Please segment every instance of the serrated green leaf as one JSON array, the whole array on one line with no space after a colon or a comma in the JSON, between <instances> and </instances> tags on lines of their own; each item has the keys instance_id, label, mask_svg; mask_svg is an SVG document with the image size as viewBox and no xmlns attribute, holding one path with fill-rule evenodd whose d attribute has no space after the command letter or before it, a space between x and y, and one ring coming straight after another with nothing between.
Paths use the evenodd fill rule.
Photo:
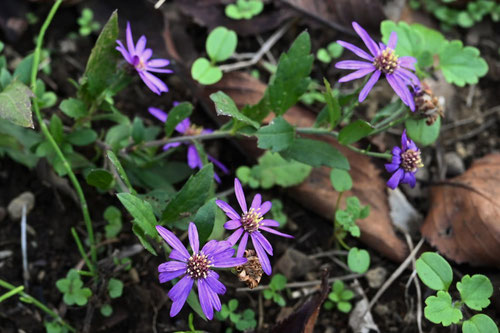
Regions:
<instances>
[{"instance_id":1,"label":"serrated green leaf","mask_svg":"<svg viewBox=\"0 0 500 333\"><path fill-rule=\"evenodd\" d=\"M287 150L280 153L283 157L290 159L294 159L297 161L318 167L321 166L326 166L339 169L346 170L350 169L349 163L346 157L338 150L331 145L325 142L311 139L297 138L290 146Z\"/></svg>"},{"instance_id":2,"label":"serrated green leaf","mask_svg":"<svg viewBox=\"0 0 500 333\"><path fill-rule=\"evenodd\" d=\"M31 98L33 94L29 88L24 83L17 81L12 81L0 94L0 117L7 120L16 125L27 127L34 128L31 107Z\"/></svg>"},{"instance_id":3,"label":"serrated green leaf","mask_svg":"<svg viewBox=\"0 0 500 333\"><path fill-rule=\"evenodd\" d=\"M107 154L108 158L116 169L120 177L125 183L129 190L132 194L135 194L136 192L133 188L125 171L122 165L117 157L113 151L109 150L108 149Z\"/></svg>"},{"instance_id":4,"label":"serrated green leaf","mask_svg":"<svg viewBox=\"0 0 500 333\"><path fill-rule=\"evenodd\" d=\"M217 82L222 78L223 74L221 70L217 67L213 65L205 58L199 58L192 64L191 71L191 75L195 80L204 85L209 85L213 84Z\"/></svg>"},{"instance_id":5,"label":"serrated green leaf","mask_svg":"<svg viewBox=\"0 0 500 333\"><path fill-rule=\"evenodd\" d=\"M350 190L352 187L352 179L348 172L344 170L338 169L332 169L330 173L330 180L334 188L337 192L342 192Z\"/></svg>"},{"instance_id":6,"label":"serrated green leaf","mask_svg":"<svg viewBox=\"0 0 500 333\"><path fill-rule=\"evenodd\" d=\"M108 291L110 298L117 298L121 296L123 292L123 287L124 285L122 281L118 279L112 278L111 278L108 283Z\"/></svg>"},{"instance_id":7,"label":"serrated green leaf","mask_svg":"<svg viewBox=\"0 0 500 333\"><path fill-rule=\"evenodd\" d=\"M94 169L90 171L86 177L86 182L90 185L102 190L107 190L111 188L114 184L114 177L108 170L104 169Z\"/></svg>"},{"instance_id":8,"label":"serrated green leaf","mask_svg":"<svg viewBox=\"0 0 500 333\"><path fill-rule=\"evenodd\" d=\"M369 253L365 250L354 247L350 249L348 256L348 260L347 260L349 268L354 272L362 274L368 270L370 263L370 257Z\"/></svg>"},{"instance_id":9,"label":"serrated green leaf","mask_svg":"<svg viewBox=\"0 0 500 333\"><path fill-rule=\"evenodd\" d=\"M405 121L405 126L409 137L420 145L425 146L432 144L436 141L440 133L441 118L439 116L434 123L430 125L426 124L426 119L409 119Z\"/></svg>"},{"instance_id":10,"label":"serrated green leaf","mask_svg":"<svg viewBox=\"0 0 500 333\"><path fill-rule=\"evenodd\" d=\"M220 62L226 60L235 52L237 45L238 40L237 36L235 32L224 27L220 26L211 31L206 41L206 49L207 53L212 61L216 62Z\"/></svg>"},{"instance_id":11,"label":"serrated green leaf","mask_svg":"<svg viewBox=\"0 0 500 333\"><path fill-rule=\"evenodd\" d=\"M172 134L176 126L182 121L190 116L192 112L193 108L192 104L188 102L182 102L174 107L168 114L167 119L165 123L165 133L166 137L170 137Z\"/></svg>"},{"instance_id":12,"label":"serrated green leaf","mask_svg":"<svg viewBox=\"0 0 500 333\"><path fill-rule=\"evenodd\" d=\"M454 307L452 303L452 299L448 292L441 290L437 292L437 296L429 296L425 301L426 305L424 309L424 314L427 319L432 322L436 324L441 324L444 326L449 326L452 324L457 324L463 317L462 313L459 308Z\"/></svg>"},{"instance_id":13,"label":"serrated green leaf","mask_svg":"<svg viewBox=\"0 0 500 333\"><path fill-rule=\"evenodd\" d=\"M373 128L368 122L361 120L357 120L350 123L346 126L340 130L338 140L342 145L348 145L356 142L368 135L372 132Z\"/></svg>"},{"instance_id":14,"label":"serrated green leaf","mask_svg":"<svg viewBox=\"0 0 500 333\"><path fill-rule=\"evenodd\" d=\"M488 316L484 314L476 314L468 320L463 322L462 331L464 333L498 333L499 331L497 326L493 320Z\"/></svg>"},{"instance_id":15,"label":"serrated green leaf","mask_svg":"<svg viewBox=\"0 0 500 333\"><path fill-rule=\"evenodd\" d=\"M276 152L284 150L288 148L290 144L294 141L295 137L295 129L285 120L281 117L277 117L279 118L274 118L270 124L259 129L256 134L258 139L258 147L264 149L269 149L273 152Z\"/></svg>"},{"instance_id":16,"label":"serrated green leaf","mask_svg":"<svg viewBox=\"0 0 500 333\"><path fill-rule=\"evenodd\" d=\"M205 243L212 232L214 227L216 207L215 198L214 198L204 204L197 212L193 220L197 228L199 237L200 244Z\"/></svg>"},{"instance_id":17,"label":"serrated green leaf","mask_svg":"<svg viewBox=\"0 0 500 333\"><path fill-rule=\"evenodd\" d=\"M465 275L462 279L461 282L457 282L457 288L460 293L462 301L470 308L477 311L481 311L482 309L487 307L490 303L489 299L493 293L493 287L490 281L486 276L480 274L476 274L471 277L469 275Z\"/></svg>"},{"instance_id":18,"label":"serrated green leaf","mask_svg":"<svg viewBox=\"0 0 500 333\"><path fill-rule=\"evenodd\" d=\"M144 233L150 237L155 238L157 237L157 233L155 227L157 224L156 218L154 215L153 210L151 206L147 201L143 200L135 195L130 193L118 193L117 197L134 219L134 224L144 231Z\"/></svg>"},{"instance_id":19,"label":"serrated green leaf","mask_svg":"<svg viewBox=\"0 0 500 333\"><path fill-rule=\"evenodd\" d=\"M244 123L252 126L257 129L259 128L259 123L249 118L239 111L234 101L227 95L221 91L216 92L210 95L210 99L215 103L217 114L222 115L229 116L240 121Z\"/></svg>"},{"instance_id":20,"label":"serrated green leaf","mask_svg":"<svg viewBox=\"0 0 500 333\"><path fill-rule=\"evenodd\" d=\"M464 47L461 41L455 40L446 45L439 53L440 62L439 67L442 71L446 81L462 87L466 84L475 84L478 82L478 78L484 76L488 71L488 66L485 60L480 57L480 52L477 48L468 46Z\"/></svg>"},{"instance_id":21,"label":"serrated green leaf","mask_svg":"<svg viewBox=\"0 0 500 333\"><path fill-rule=\"evenodd\" d=\"M425 285L434 290L447 290L451 284L453 279L453 274L451 266L448 263L443 257L436 253L430 252L424 252L416 262L416 269L419 277Z\"/></svg>"}]
</instances>

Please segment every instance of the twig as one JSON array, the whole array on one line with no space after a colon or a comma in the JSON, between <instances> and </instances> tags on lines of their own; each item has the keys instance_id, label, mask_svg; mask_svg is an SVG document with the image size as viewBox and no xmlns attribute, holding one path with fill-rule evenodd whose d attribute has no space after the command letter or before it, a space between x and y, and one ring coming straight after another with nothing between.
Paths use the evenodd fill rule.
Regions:
<instances>
[{"instance_id":1,"label":"twig","mask_svg":"<svg viewBox=\"0 0 500 333\"><path fill-rule=\"evenodd\" d=\"M155 9L159 9L163 4L166 0L158 0L154 7Z\"/></svg>"},{"instance_id":2,"label":"twig","mask_svg":"<svg viewBox=\"0 0 500 333\"><path fill-rule=\"evenodd\" d=\"M422 326L422 301L420 284L417 278L416 277L416 260L414 255L412 259L413 272L408 282L408 285L413 278L413 281L416 289L417 297L417 324L419 332L419 333L423 333ZM405 237L410 250L411 251L413 251L414 247L413 242L409 234L405 232Z\"/></svg>"},{"instance_id":3,"label":"twig","mask_svg":"<svg viewBox=\"0 0 500 333\"><path fill-rule=\"evenodd\" d=\"M309 259L313 259L325 257L329 257L332 255L339 255L346 256L348 255L348 251L338 250L331 250L329 251L321 252L316 254L310 255L308 257Z\"/></svg>"},{"instance_id":4,"label":"twig","mask_svg":"<svg viewBox=\"0 0 500 333\"><path fill-rule=\"evenodd\" d=\"M294 282L286 284L284 288L294 288L311 287L319 285L322 283L322 280L314 280L312 281ZM332 283L336 281L343 281L355 279L364 276L363 274L359 274L351 274L339 277L328 278L328 283ZM253 292L268 289L271 287L268 284L263 286L259 286L255 288L251 289L243 287L235 289L238 292Z\"/></svg>"},{"instance_id":5,"label":"twig","mask_svg":"<svg viewBox=\"0 0 500 333\"><path fill-rule=\"evenodd\" d=\"M27 211L26 204L23 204L22 210L21 227L21 247L22 251L23 273L24 285L27 289L28 287L28 283L30 278L28 266L27 243L26 227L27 223Z\"/></svg>"},{"instance_id":6,"label":"twig","mask_svg":"<svg viewBox=\"0 0 500 333\"><path fill-rule=\"evenodd\" d=\"M236 63L218 66L224 72L228 72L252 66L259 62L261 59L274 45L284 34L288 30L292 24L292 22L289 22L275 32L261 47L254 55L250 60L238 62Z\"/></svg>"},{"instance_id":7,"label":"twig","mask_svg":"<svg viewBox=\"0 0 500 333\"><path fill-rule=\"evenodd\" d=\"M460 137L451 139L444 142L444 145L450 145L460 141L470 139L480 134L488 128L492 126L496 123L496 119L490 119L484 123L480 126L469 132L465 134Z\"/></svg>"},{"instance_id":8,"label":"twig","mask_svg":"<svg viewBox=\"0 0 500 333\"><path fill-rule=\"evenodd\" d=\"M446 124L442 125L441 130L442 131L446 131L452 129L456 127L463 126L474 122L478 120L489 116L498 112L500 112L500 105L498 105L491 108L476 116L471 117L453 122L454 123Z\"/></svg>"}]
</instances>

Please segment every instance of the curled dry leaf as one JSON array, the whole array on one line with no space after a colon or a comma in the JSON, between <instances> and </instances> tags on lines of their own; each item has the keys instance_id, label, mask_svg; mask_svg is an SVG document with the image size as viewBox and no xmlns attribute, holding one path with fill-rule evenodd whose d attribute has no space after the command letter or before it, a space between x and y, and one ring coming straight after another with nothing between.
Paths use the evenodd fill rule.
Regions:
<instances>
[{"instance_id":1,"label":"curled dry leaf","mask_svg":"<svg viewBox=\"0 0 500 333\"><path fill-rule=\"evenodd\" d=\"M396 234L391 223L385 181L380 175L380 170L374 165L369 157L354 152L338 144L335 140L325 137L315 137L331 144L341 151L349 159L351 166L350 174L353 179L353 189L345 193L345 197L356 195L363 205L370 205L370 215L365 219L357 221L361 231L361 240L387 257L399 262L405 259L408 253L407 246ZM334 207L338 194L333 188L330 182L330 168L314 168L309 177L300 185L292 188L286 192L323 217L330 220L334 213ZM239 108L247 104L254 104L258 102L266 89L266 85L246 73L234 72L225 74L222 80L216 84L206 88L206 94L221 90L233 98ZM302 107L294 106L284 114L284 118L293 125L300 127L312 126L315 119L314 113ZM242 142L249 146L244 148L256 157L263 152L256 148L255 142Z\"/></svg>"},{"instance_id":2,"label":"curled dry leaf","mask_svg":"<svg viewBox=\"0 0 500 333\"><path fill-rule=\"evenodd\" d=\"M448 183L434 187L431 192L431 207L421 230L425 238L443 254L447 257L459 263L468 263L472 265L487 265L496 266L500 265L500 206L500 154L490 154L474 163L470 169L458 177L451 179Z\"/></svg>"}]
</instances>

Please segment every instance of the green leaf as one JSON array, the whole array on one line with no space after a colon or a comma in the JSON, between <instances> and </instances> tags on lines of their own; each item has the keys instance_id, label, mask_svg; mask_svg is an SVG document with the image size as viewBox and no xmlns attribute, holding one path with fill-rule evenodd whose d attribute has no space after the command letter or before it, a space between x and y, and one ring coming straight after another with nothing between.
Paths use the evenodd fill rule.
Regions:
<instances>
[{"instance_id":1,"label":"green leaf","mask_svg":"<svg viewBox=\"0 0 500 333\"><path fill-rule=\"evenodd\" d=\"M342 54L344 49L343 46L342 46L336 42L333 42L328 45L327 49L329 53L332 58L339 58Z\"/></svg>"},{"instance_id":2,"label":"green leaf","mask_svg":"<svg viewBox=\"0 0 500 333\"><path fill-rule=\"evenodd\" d=\"M350 123L340 131L338 139L340 143L344 145L348 145L354 143L358 141L362 138L368 135L372 132L373 128L368 122L361 120L357 120Z\"/></svg>"},{"instance_id":3,"label":"green leaf","mask_svg":"<svg viewBox=\"0 0 500 333\"><path fill-rule=\"evenodd\" d=\"M263 295L265 299L269 299L273 298L274 294L274 291L267 289L265 290L263 290Z\"/></svg>"},{"instance_id":4,"label":"green leaf","mask_svg":"<svg viewBox=\"0 0 500 333\"><path fill-rule=\"evenodd\" d=\"M187 222L192 219L192 215L201 207L205 204L211 189L213 182L213 164L207 164L197 173L189 178L188 180L182 188L167 205L162 215L161 222L162 225L171 225L175 222Z\"/></svg>"},{"instance_id":5,"label":"green leaf","mask_svg":"<svg viewBox=\"0 0 500 333\"><path fill-rule=\"evenodd\" d=\"M325 48L320 48L317 52L316 56L318 60L319 60L324 63L330 63L332 59L328 52Z\"/></svg>"},{"instance_id":6,"label":"green leaf","mask_svg":"<svg viewBox=\"0 0 500 333\"><path fill-rule=\"evenodd\" d=\"M339 280L335 280L332 286L333 291L337 296L341 295L341 294L344 290L344 285L343 281Z\"/></svg>"},{"instance_id":7,"label":"green leaf","mask_svg":"<svg viewBox=\"0 0 500 333\"><path fill-rule=\"evenodd\" d=\"M107 239L116 237L122 229L122 215L120 210L114 206L108 206L103 214L104 219L108 222L105 228L105 235Z\"/></svg>"},{"instance_id":8,"label":"green leaf","mask_svg":"<svg viewBox=\"0 0 500 333\"><path fill-rule=\"evenodd\" d=\"M10 84L13 78L9 71L5 68L2 67L0 70L0 91L2 90Z\"/></svg>"},{"instance_id":9,"label":"green leaf","mask_svg":"<svg viewBox=\"0 0 500 333\"><path fill-rule=\"evenodd\" d=\"M286 301L285 300L281 295L276 293L276 294L273 295L273 301L280 306L283 307L286 305Z\"/></svg>"},{"instance_id":10,"label":"green leaf","mask_svg":"<svg viewBox=\"0 0 500 333\"><path fill-rule=\"evenodd\" d=\"M239 111L236 105L232 99L222 91L217 92L210 95L211 100L215 103L216 109L218 115L222 115L229 116L240 121L244 123L252 126L257 129L259 128L259 123L249 118Z\"/></svg>"},{"instance_id":11,"label":"green leaf","mask_svg":"<svg viewBox=\"0 0 500 333\"><path fill-rule=\"evenodd\" d=\"M235 32L224 27L220 26L211 31L206 41L206 49L207 53L212 61L216 62L220 62L226 60L235 52L237 45L238 40L237 36Z\"/></svg>"},{"instance_id":12,"label":"green leaf","mask_svg":"<svg viewBox=\"0 0 500 333\"><path fill-rule=\"evenodd\" d=\"M287 281L287 279L284 275L280 274L275 274L271 280L270 285L270 287L274 290L279 291L284 289L286 285Z\"/></svg>"},{"instance_id":13,"label":"green leaf","mask_svg":"<svg viewBox=\"0 0 500 333\"><path fill-rule=\"evenodd\" d=\"M94 169L90 171L86 177L86 182L90 185L102 190L107 190L113 187L114 185L114 178L112 174L108 171L104 169Z\"/></svg>"},{"instance_id":14,"label":"green leaf","mask_svg":"<svg viewBox=\"0 0 500 333\"><path fill-rule=\"evenodd\" d=\"M109 317L113 313L113 309L111 305L109 304L104 304L100 309L100 313L105 317Z\"/></svg>"},{"instance_id":15,"label":"green leaf","mask_svg":"<svg viewBox=\"0 0 500 333\"><path fill-rule=\"evenodd\" d=\"M312 168L305 164L292 160L293 161L288 161L281 157L279 154L266 151L266 153L258 159L258 165L254 166L250 169L247 167L240 167L237 171L237 175L244 184L250 184L253 188L260 187L267 189L272 187L275 185L279 185L283 187L287 187L297 185L303 182L311 172ZM241 177L246 171L248 177Z\"/></svg>"},{"instance_id":16,"label":"green leaf","mask_svg":"<svg viewBox=\"0 0 500 333\"><path fill-rule=\"evenodd\" d=\"M470 308L477 311L481 311L482 309L487 307L490 303L489 299L493 293L493 287L490 281L486 276L480 274L476 274L471 277L469 275L465 275L460 282L457 283L457 288L460 293L462 301Z\"/></svg>"},{"instance_id":17,"label":"green leaf","mask_svg":"<svg viewBox=\"0 0 500 333\"><path fill-rule=\"evenodd\" d=\"M234 312L238 307L238 303L239 303L237 299L231 299L228 303L228 307L230 311L230 312Z\"/></svg>"},{"instance_id":18,"label":"green leaf","mask_svg":"<svg viewBox=\"0 0 500 333\"><path fill-rule=\"evenodd\" d=\"M193 219L198 231L199 238L200 244L205 243L212 232L214 227L216 207L215 198L214 198L204 204L198 211Z\"/></svg>"},{"instance_id":19,"label":"green leaf","mask_svg":"<svg viewBox=\"0 0 500 333\"><path fill-rule=\"evenodd\" d=\"M88 111L86 106L84 102L78 99L74 98L71 98L64 100L61 102L59 107L63 113L64 113L68 116L75 119L79 119L87 115Z\"/></svg>"},{"instance_id":20,"label":"green leaf","mask_svg":"<svg viewBox=\"0 0 500 333\"><path fill-rule=\"evenodd\" d=\"M488 71L488 66L485 60L480 57L480 52L477 48L468 46L464 47L461 41L455 40L446 45L439 54L440 63L439 67L443 72L446 81L457 85L461 87L467 84L475 84L478 82L478 78L484 76Z\"/></svg>"},{"instance_id":21,"label":"green leaf","mask_svg":"<svg viewBox=\"0 0 500 333\"><path fill-rule=\"evenodd\" d=\"M249 19L259 14L263 9L263 3L259 0L237 0L236 4L231 4L227 5L225 9L225 13L228 17L236 20L243 19Z\"/></svg>"},{"instance_id":22,"label":"green leaf","mask_svg":"<svg viewBox=\"0 0 500 333\"><path fill-rule=\"evenodd\" d=\"M342 291L342 292L340 296L342 297L340 297L341 299L346 301L351 300L354 296L354 295L353 291L349 290L346 290Z\"/></svg>"},{"instance_id":23,"label":"green leaf","mask_svg":"<svg viewBox=\"0 0 500 333\"><path fill-rule=\"evenodd\" d=\"M330 179L332 184L334 188L337 192L342 192L350 190L352 187L352 179L348 172L344 170L338 169L332 169L330 173Z\"/></svg>"},{"instance_id":24,"label":"green leaf","mask_svg":"<svg viewBox=\"0 0 500 333\"><path fill-rule=\"evenodd\" d=\"M347 313L351 311L352 307L352 306L349 302L341 301L342 302L338 302L337 306L340 312Z\"/></svg>"},{"instance_id":25,"label":"green leaf","mask_svg":"<svg viewBox=\"0 0 500 333\"><path fill-rule=\"evenodd\" d=\"M157 238L157 233L155 227L158 224L154 215L153 210L150 204L144 200L130 193L118 193L117 197L134 219L134 223L143 230L145 234L153 238Z\"/></svg>"},{"instance_id":26,"label":"green leaf","mask_svg":"<svg viewBox=\"0 0 500 333\"><path fill-rule=\"evenodd\" d=\"M0 54L3 50L4 48L4 43L0 41Z\"/></svg>"},{"instance_id":27,"label":"green leaf","mask_svg":"<svg viewBox=\"0 0 500 333\"><path fill-rule=\"evenodd\" d=\"M134 233L139 240L143 247L152 254L156 256L157 254L154 248L149 242L148 238L146 237L145 233L138 224L134 224L132 228L133 233Z\"/></svg>"},{"instance_id":28,"label":"green leaf","mask_svg":"<svg viewBox=\"0 0 500 333\"><path fill-rule=\"evenodd\" d=\"M223 74L221 70L217 67L211 64L207 59L202 57L195 60L195 61L192 65L191 70L191 74L193 79L204 85L209 85L213 84L217 82L222 78Z\"/></svg>"},{"instance_id":29,"label":"green leaf","mask_svg":"<svg viewBox=\"0 0 500 333\"><path fill-rule=\"evenodd\" d=\"M110 298L117 298L121 296L123 292L123 286L124 286L122 281L118 279L112 278L111 278L108 283L108 291Z\"/></svg>"},{"instance_id":30,"label":"green leaf","mask_svg":"<svg viewBox=\"0 0 500 333\"><path fill-rule=\"evenodd\" d=\"M146 131L142 119L138 117L135 117L132 124L132 128L131 135L133 140L135 144L138 144L144 141L145 137L145 133Z\"/></svg>"},{"instance_id":31,"label":"green leaf","mask_svg":"<svg viewBox=\"0 0 500 333\"><path fill-rule=\"evenodd\" d=\"M74 131L70 133L66 136L66 139L72 144L78 146L85 146L90 144L96 141L98 136L96 132L93 130L89 128L82 128Z\"/></svg>"},{"instance_id":32,"label":"green leaf","mask_svg":"<svg viewBox=\"0 0 500 333\"><path fill-rule=\"evenodd\" d=\"M292 158L300 162L308 164L312 166L328 166L334 168L346 170L350 170L349 162L343 154L331 145L325 142L311 139L297 138L286 151L281 152L282 156L288 159Z\"/></svg>"},{"instance_id":33,"label":"green leaf","mask_svg":"<svg viewBox=\"0 0 500 333\"><path fill-rule=\"evenodd\" d=\"M195 313L199 316L206 321L207 321L207 319L203 311L196 295L193 289L192 288L188 296L187 301L188 304Z\"/></svg>"},{"instance_id":34,"label":"green leaf","mask_svg":"<svg viewBox=\"0 0 500 333\"><path fill-rule=\"evenodd\" d=\"M327 104L327 108L329 116L329 122L332 129L336 127L340 119L341 115L341 109L338 98L338 90L335 94L331 89L330 83L324 77L323 81L326 89L325 94L325 99Z\"/></svg>"},{"instance_id":35,"label":"green leaf","mask_svg":"<svg viewBox=\"0 0 500 333\"><path fill-rule=\"evenodd\" d=\"M437 296L432 296L428 297L425 301L426 305L424 309L424 314L427 319L432 322L436 324L440 324L440 323L444 326L449 326L452 324L457 324L463 317L462 313L459 308L454 307L451 297L448 292L441 290L437 292Z\"/></svg>"},{"instance_id":36,"label":"green leaf","mask_svg":"<svg viewBox=\"0 0 500 333\"><path fill-rule=\"evenodd\" d=\"M310 52L311 46L310 37L307 31L303 31L295 40L287 53L283 53L280 58L274 79L271 81L266 92L271 109L278 116L282 115L292 106L296 104L301 95L306 92L310 82L309 75L311 71L314 57Z\"/></svg>"},{"instance_id":37,"label":"green leaf","mask_svg":"<svg viewBox=\"0 0 500 333\"><path fill-rule=\"evenodd\" d=\"M27 85L30 84L31 78L31 73L33 62L34 55L33 54L29 54L29 55L22 59L20 63L17 66L14 72L13 77L18 80ZM44 59L40 59L41 62Z\"/></svg>"},{"instance_id":38,"label":"green leaf","mask_svg":"<svg viewBox=\"0 0 500 333\"><path fill-rule=\"evenodd\" d=\"M113 151L109 150L108 149L107 154L108 158L116 169L119 175L125 183L127 187L132 194L135 194L136 192L133 188L123 167L119 160Z\"/></svg>"},{"instance_id":39,"label":"green leaf","mask_svg":"<svg viewBox=\"0 0 500 333\"><path fill-rule=\"evenodd\" d=\"M193 108L192 104L188 102L182 102L174 107L168 114L167 120L165 123L165 133L166 137L170 137L178 124L182 121L190 116L192 112Z\"/></svg>"},{"instance_id":40,"label":"green leaf","mask_svg":"<svg viewBox=\"0 0 500 333\"><path fill-rule=\"evenodd\" d=\"M349 268L354 272L362 274L366 272L368 270L370 263L370 256L368 252L366 250L362 249L361 250L355 247L351 248L348 255L348 260L347 258Z\"/></svg>"},{"instance_id":41,"label":"green leaf","mask_svg":"<svg viewBox=\"0 0 500 333\"><path fill-rule=\"evenodd\" d=\"M426 146L431 144L435 142L438 138L440 131L441 119L439 116L433 124L429 125L426 123L426 119L409 119L405 121L405 128L406 126L408 136L413 140L422 146Z\"/></svg>"},{"instance_id":42,"label":"green leaf","mask_svg":"<svg viewBox=\"0 0 500 333\"><path fill-rule=\"evenodd\" d=\"M425 285L434 290L447 290L451 284L453 279L453 274L451 266L448 263L443 257L436 253L430 252L424 252L416 262L416 268L419 277Z\"/></svg>"},{"instance_id":43,"label":"green leaf","mask_svg":"<svg viewBox=\"0 0 500 333\"><path fill-rule=\"evenodd\" d=\"M29 88L24 84L18 81L12 81L0 94L0 117L7 120L16 125L27 127L34 128L31 107L31 98L33 94Z\"/></svg>"},{"instance_id":44,"label":"green leaf","mask_svg":"<svg viewBox=\"0 0 500 333\"><path fill-rule=\"evenodd\" d=\"M62 143L64 135L63 129L63 125L61 119L55 114L53 114L50 121L49 126L49 130L52 135L54 139L59 145Z\"/></svg>"},{"instance_id":45,"label":"green leaf","mask_svg":"<svg viewBox=\"0 0 500 333\"><path fill-rule=\"evenodd\" d=\"M497 326L493 320L488 316L484 314L476 314L468 320L463 322L462 331L464 333L498 333L499 331Z\"/></svg>"},{"instance_id":46,"label":"green leaf","mask_svg":"<svg viewBox=\"0 0 500 333\"><path fill-rule=\"evenodd\" d=\"M274 118L270 124L259 129L256 134L258 139L258 147L262 149L269 149L273 152L281 151L287 149L290 144L294 141L295 137L295 129L285 120L281 117L277 117L279 118Z\"/></svg>"}]
</instances>

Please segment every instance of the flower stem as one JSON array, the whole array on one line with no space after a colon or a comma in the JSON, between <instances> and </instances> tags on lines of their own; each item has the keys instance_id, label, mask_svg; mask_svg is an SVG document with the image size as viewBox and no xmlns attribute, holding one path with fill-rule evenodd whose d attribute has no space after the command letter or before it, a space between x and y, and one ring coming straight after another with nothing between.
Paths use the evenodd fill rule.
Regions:
<instances>
[{"instance_id":1,"label":"flower stem","mask_svg":"<svg viewBox=\"0 0 500 333\"><path fill-rule=\"evenodd\" d=\"M95 242L92 224L88 210L88 206L81 187L67 160L45 124L39 108L37 96L33 97L33 109L39 123L41 129L48 142L50 143L58 157L62 162L65 169L78 195L90 243L91 255L94 265L97 261L97 253L95 247ZM31 72L31 90L35 92L38 67L40 60L40 54L44 36L58 8L64 0L57 0L52 7L45 21L40 30L37 40Z\"/></svg>"},{"instance_id":2,"label":"flower stem","mask_svg":"<svg viewBox=\"0 0 500 333\"><path fill-rule=\"evenodd\" d=\"M87 265L91 272L94 277L96 274L95 268L93 264L90 261L84 250L82 243L74 227L72 227L71 230L71 232L76 243L79 251L83 259Z\"/></svg>"}]
</instances>

